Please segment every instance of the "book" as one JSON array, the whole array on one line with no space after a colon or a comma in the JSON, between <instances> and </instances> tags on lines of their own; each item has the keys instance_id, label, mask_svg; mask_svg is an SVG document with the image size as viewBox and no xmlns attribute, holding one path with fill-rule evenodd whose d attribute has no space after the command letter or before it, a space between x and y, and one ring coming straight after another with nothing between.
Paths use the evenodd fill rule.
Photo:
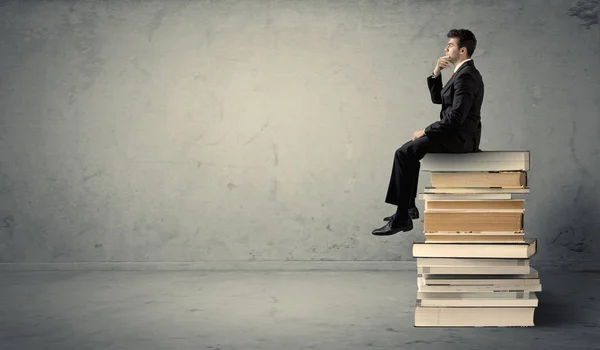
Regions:
<instances>
[{"instance_id":1,"label":"book","mask_svg":"<svg viewBox=\"0 0 600 350\"><path fill-rule=\"evenodd\" d=\"M417 266L417 274L447 274L451 275L456 274L475 274L479 275L490 274L502 275L507 274L527 274L531 272L531 266L471 266L467 267L463 266Z\"/></svg>"},{"instance_id":2,"label":"book","mask_svg":"<svg viewBox=\"0 0 600 350\"><path fill-rule=\"evenodd\" d=\"M430 201L431 200L461 200L459 201L468 200L480 201L487 200L511 200L522 199L524 200L528 193L493 192L480 192L462 193L458 191L452 191L444 193L440 193L440 191L431 191L426 193L419 193L417 198L420 200Z\"/></svg>"},{"instance_id":3,"label":"book","mask_svg":"<svg viewBox=\"0 0 600 350\"><path fill-rule=\"evenodd\" d=\"M499 243L524 242L525 238L525 233L497 234L473 233L441 234L438 232L433 232L429 233L425 233L425 243L454 243L458 242L467 243L479 243L494 242Z\"/></svg>"},{"instance_id":4,"label":"book","mask_svg":"<svg viewBox=\"0 0 600 350\"><path fill-rule=\"evenodd\" d=\"M450 199L442 200L429 200L425 202L424 210L437 209L454 209L458 210L469 209L491 209L495 210L506 209L524 209L524 199L490 200L468 200L460 199L454 200Z\"/></svg>"},{"instance_id":5,"label":"book","mask_svg":"<svg viewBox=\"0 0 600 350\"><path fill-rule=\"evenodd\" d=\"M415 327L529 327L534 326L534 317L535 307L425 307L417 304L415 311Z\"/></svg>"},{"instance_id":6,"label":"book","mask_svg":"<svg viewBox=\"0 0 600 350\"><path fill-rule=\"evenodd\" d=\"M441 209L437 210L427 210L423 212L424 220L424 233L441 231L458 232L484 232L488 231L505 232L523 232L524 224L523 226L524 218L523 210L518 209L514 210L508 209L501 211L492 212L486 209L478 210L474 209L456 210L448 210Z\"/></svg>"},{"instance_id":7,"label":"book","mask_svg":"<svg viewBox=\"0 0 600 350\"><path fill-rule=\"evenodd\" d=\"M424 241L413 243L413 247L412 251L413 257L460 258L530 258L537 253L537 238L527 238L524 242L506 243L487 242L483 243L428 243Z\"/></svg>"},{"instance_id":8,"label":"book","mask_svg":"<svg viewBox=\"0 0 600 350\"><path fill-rule=\"evenodd\" d=\"M498 275L476 274L454 274L450 275L444 274L422 274L417 280L422 279L424 284L428 286L442 286L455 287L459 286L468 287L476 286L489 287L504 287L509 288L516 285L515 289L519 289L528 286L536 286L540 284L539 273L533 266L529 274L504 274L500 276ZM479 259L471 259L475 260Z\"/></svg>"},{"instance_id":9,"label":"book","mask_svg":"<svg viewBox=\"0 0 600 350\"><path fill-rule=\"evenodd\" d=\"M488 266L530 266L530 259L493 259L479 258L475 259L463 258L425 258L421 257L416 259L417 267L426 266L458 266L465 267Z\"/></svg>"},{"instance_id":10,"label":"book","mask_svg":"<svg viewBox=\"0 0 600 350\"><path fill-rule=\"evenodd\" d=\"M421 170L432 172L465 172L488 171L528 171L530 168L530 156L529 151L484 151L473 153L429 153L424 156L421 161Z\"/></svg>"},{"instance_id":11,"label":"book","mask_svg":"<svg viewBox=\"0 0 600 350\"><path fill-rule=\"evenodd\" d=\"M447 275L526 275L533 272L532 268L529 263L529 259L492 259L480 258L476 259L456 258L417 258L417 273L422 275L424 274Z\"/></svg>"},{"instance_id":12,"label":"book","mask_svg":"<svg viewBox=\"0 0 600 350\"><path fill-rule=\"evenodd\" d=\"M530 194L530 188L437 188L428 186L424 188L424 193L439 194L498 194Z\"/></svg>"},{"instance_id":13,"label":"book","mask_svg":"<svg viewBox=\"0 0 600 350\"><path fill-rule=\"evenodd\" d=\"M458 187L467 188L523 188L527 186L527 172L450 172L446 173L434 172L431 175L431 186L437 188L454 188Z\"/></svg>"},{"instance_id":14,"label":"book","mask_svg":"<svg viewBox=\"0 0 600 350\"><path fill-rule=\"evenodd\" d=\"M538 300L534 292L472 292L450 293L422 292L417 292L417 306L438 307L494 307L538 307Z\"/></svg>"},{"instance_id":15,"label":"book","mask_svg":"<svg viewBox=\"0 0 600 350\"><path fill-rule=\"evenodd\" d=\"M480 284L460 285L436 285L431 283L431 281L421 277L418 280L418 292L441 292L445 293L478 292L513 292L517 291L524 292L538 292L543 290L538 278L537 283L527 283L523 282L517 283ZM503 276L496 276L500 280ZM477 280L473 279L473 281L485 281L483 280Z\"/></svg>"}]
</instances>

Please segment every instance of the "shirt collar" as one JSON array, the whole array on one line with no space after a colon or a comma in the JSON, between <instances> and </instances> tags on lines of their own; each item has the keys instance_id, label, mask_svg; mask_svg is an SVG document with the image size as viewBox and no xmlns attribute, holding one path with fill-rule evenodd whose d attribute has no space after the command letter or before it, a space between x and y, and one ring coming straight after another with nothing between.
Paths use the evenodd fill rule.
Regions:
<instances>
[{"instance_id":1,"label":"shirt collar","mask_svg":"<svg viewBox=\"0 0 600 350\"><path fill-rule=\"evenodd\" d=\"M468 59L467 59L463 61L454 68L454 73L456 73L456 72L462 64L465 64L463 63L473 60L470 58Z\"/></svg>"}]
</instances>

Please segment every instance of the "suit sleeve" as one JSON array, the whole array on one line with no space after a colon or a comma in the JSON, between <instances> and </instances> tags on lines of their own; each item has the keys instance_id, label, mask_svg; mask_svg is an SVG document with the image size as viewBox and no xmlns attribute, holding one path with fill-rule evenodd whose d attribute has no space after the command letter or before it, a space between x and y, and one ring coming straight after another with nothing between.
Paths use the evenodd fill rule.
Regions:
<instances>
[{"instance_id":1,"label":"suit sleeve","mask_svg":"<svg viewBox=\"0 0 600 350\"><path fill-rule=\"evenodd\" d=\"M435 104L442 104L441 94L442 86L442 80L441 73L435 78L434 79L431 75L427 77L427 82L431 97L432 102Z\"/></svg>"},{"instance_id":2,"label":"suit sleeve","mask_svg":"<svg viewBox=\"0 0 600 350\"><path fill-rule=\"evenodd\" d=\"M440 136L444 134L455 132L459 126L463 124L473 103L476 86L476 83L472 75L468 74L462 74L455 78L454 85L455 93L454 91L453 106L442 111L441 120L433 123L427 127L424 131L427 136L430 137Z\"/></svg>"}]
</instances>

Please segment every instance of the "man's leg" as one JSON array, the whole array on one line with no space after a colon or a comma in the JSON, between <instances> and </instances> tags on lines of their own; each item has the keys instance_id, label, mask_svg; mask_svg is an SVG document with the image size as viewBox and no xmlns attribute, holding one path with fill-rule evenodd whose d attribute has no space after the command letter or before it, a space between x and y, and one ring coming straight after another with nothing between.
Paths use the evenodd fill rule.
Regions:
<instances>
[{"instance_id":1,"label":"man's leg","mask_svg":"<svg viewBox=\"0 0 600 350\"><path fill-rule=\"evenodd\" d=\"M418 144L423 143L418 139L414 141L409 141L396 150L394 156L392 169L385 201L387 203L397 206L397 212L395 217L396 221L404 221L408 219L408 215L409 199L413 188L412 184L415 176L417 164L420 160L409 155L409 149L414 150L415 146L419 148Z\"/></svg>"},{"instance_id":2,"label":"man's leg","mask_svg":"<svg viewBox=\"0 0 600 350\"><path fill-rule=\"evenodd\" d=\"M395 151L393 166L385 202L397 206L397 212L387 225L374 231L373 234L380 235L395 234L399 230L406 231L412 230L412 223L408 211L410 207L414 207L420 168L420 160L428 153L444 153L451 152L451 148L438 141L432 141L425 135L413 141L409 141Z\"/></svg>"},{"instance_id":3,"label":"man's leg","mask_svg":"<svg viewBox=\"0 0 600 350\"><path fill-rule=\"evenodd\" d=\"M409 207L408 205L409 210L415 210L416 212L415 213L409 212L409 213L412 219L413 215L418 218L418 210L417 212L416 209L416 204L415 202L417 194L419 177L420 171L420 166L421 164L419 160L416 164L416 167L412 183L412 191L409 200Z\"/></svg>"},{"instance_id":4,"label":"man's leg","mask_svg":"<svg viewBox=\"0 0 600 350\"><path fill-rule=\"evenodd\" d=\"M417 192L418 186L418 182L420 170L420 162L416 162L416 169L414 173L413 183L412 188L412 192L409 199L408 212L410 218L415 219L419 218L419 212L417 208L415 203ZM389 221L395 217L395 213L383 219L385 221ZM389 194L389 187L388 192Z\"/></svg>"}]
</instances>

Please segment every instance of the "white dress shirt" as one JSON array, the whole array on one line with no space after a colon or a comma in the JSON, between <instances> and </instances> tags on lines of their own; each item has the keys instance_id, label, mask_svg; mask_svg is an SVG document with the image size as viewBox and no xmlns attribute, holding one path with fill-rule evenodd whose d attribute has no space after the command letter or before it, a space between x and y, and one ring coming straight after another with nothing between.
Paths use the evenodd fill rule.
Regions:
<instances>
[{"instance_id":1,"label":"white dress shirt","mask_svg":"<svg viewBox=\"0 0 600 350\"><path fill-rule=\"evenodd\" d=\"M456 66L455 67L453 73L457 73L456 72L460 66L464 63L468 61L469 61L473 60L470 58L468 59L467 59L463 61Z\"/></svg>"}]
</instances>

